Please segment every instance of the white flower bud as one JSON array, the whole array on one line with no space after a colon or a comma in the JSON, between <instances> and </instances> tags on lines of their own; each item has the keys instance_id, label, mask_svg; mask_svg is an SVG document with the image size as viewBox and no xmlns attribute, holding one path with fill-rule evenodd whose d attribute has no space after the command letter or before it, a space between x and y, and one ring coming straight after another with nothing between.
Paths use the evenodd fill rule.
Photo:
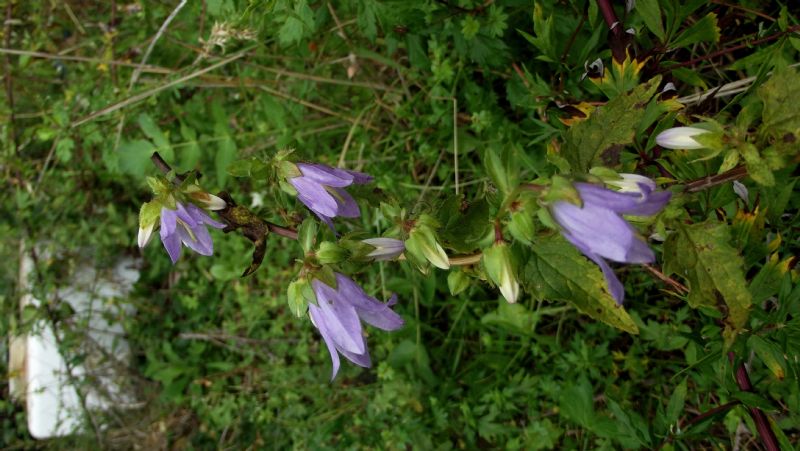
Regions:
<instances>
[{"instance_id":1,"label":"white flower bud","mask_svg":"<svg viewBox=\"0 0 800 451\"><path fill-rule=\"evenodd\" d=\"M656 143L662 147L672 149L699 149L705 146L692 138L700 134L711 133L707 130L694 127L675 127L662 131L656 138Z\"/></svg>"},{"instance_id":2,"label":"white flower bud","mask_svg":"<svg viewBox=\"0 0 800 451\"><path fill-rule=\"evenodd\" d=\"M143 228L140 227L138 233L138 246L143 249L149 242L152 236L152 233L156 222L154 222Z\"/></svg>"}]
</instances>

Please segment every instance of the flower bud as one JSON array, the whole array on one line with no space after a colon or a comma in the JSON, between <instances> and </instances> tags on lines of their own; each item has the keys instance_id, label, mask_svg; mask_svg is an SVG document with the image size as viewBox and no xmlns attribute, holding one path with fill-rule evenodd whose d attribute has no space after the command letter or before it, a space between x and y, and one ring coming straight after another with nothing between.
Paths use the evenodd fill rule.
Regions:
<instances>
[{"instance_id":1,"label":"flower bud","mask_svg":"<svg viewBox=\"0 0 800 451\"><path fill-rule=\"evenodd\" d=\"M420 260L426 260L435 266L441 269L449 269L450 265L449 260L446 253L442 247L437 241L433 231L430 227L423 225L415 227L410 233L409 237L405 244L407 250Z\"/></svg>"},{"instance_id":2,"label":"flower bud","mask_svg":"<svg viewBox=\"0 0 800 451\"><path fill-rule=\"evenodd\" d=\"M482 259L484 267L489 277L499 288L504 298L510 303L516 303L519 293L519 284L516 278L512 262L510 249L507 243L503 242L497 242L491 247L484 250Z\"/></svg>"},{"instance_id":3,"label":"flower bud","mask_svg":"<svg viewBox=\"0 0 800 451\"><path fill-rule=\"evenodd\" d=\"M325 264L339 263L348 257L348 251L334 242L324 241L320 245L316 253L317 258L320 263Z\"/></svg>"},{"instance_id":4,"label":"flower bud","mask_svg":"<svg viewBox=\"0 0 800 451\"><path fill-rule=\"evenodd\" d=\"M152 223L144 227L139 227L138 238L138 246L143 249L149 242L152 236L153 228L154 230L155 223Z\"/></svg>"},{"instance_id":5,"label":"flower bud","mask_svg":"<svg viewBox=\"0 0 800 451\"><path fill-rule=\"evenodd\" d=\"M289 284L287 292L288 298L288 304L291 311L298 317L302 317L305 313L308 307L308 303L316 299L311 285L305 277L302 277L293 281Z\"/></svg>"},{"instance_id":6,"label":"flower bud","mask_svg":"<svg viewBox=\"0 0 800 451\"><path fill-rule=\"evenodd\" d=\"M656 186L655 182L650 178L636 174L620 173L621 180L606 180L605 183L612 186L619 188L618 192L629 193L642 193L643 190L649 192L655 190Z\"/></svg>"},{"instance_id":7,"label":"flower bud","mask_svg":"<svg viewBox=\"0 0 800 451\"><path fill-rule=\"evenodd\" d=\"M366 256L373 257L375 261L381 261L392 260L398 257L406 249L403 241L391 238L379 237L381 238L373 238L362 240L365 243L376 248Z\"/></svg>"},{"instance_id":8,"label":"flower bud","mask_svg":"<svg viewBox=\"0 0 800 451\"><path fill-rule=\"evenodd\" d=\"M662 147L672 149L698 149L706 147L692 137L711 132L709 130L693 127L675 127L662 131L656 138L656 143Z\"/></svg>"}]
</instances>

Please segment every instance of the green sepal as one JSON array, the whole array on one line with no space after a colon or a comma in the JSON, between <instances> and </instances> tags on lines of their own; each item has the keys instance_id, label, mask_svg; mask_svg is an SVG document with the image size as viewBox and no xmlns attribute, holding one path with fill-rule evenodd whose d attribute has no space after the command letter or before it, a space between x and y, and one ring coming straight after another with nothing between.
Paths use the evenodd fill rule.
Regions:
<instances>
[{"instance_id":1,"label":"green sepal","mask_svg":"<svg viewBox=\"0 0 800 451\"><path fill-rule=\"evenodd\" d=\"M328 241L323 241L320 245L316 253L317 260L322 264L330 264L342 262L348 258L349 252L344 248L336 243Z\"/></svg>"},{"instance_id":2,"label":"green sepal","mask_svg":"<svg viewBox=\"0 0 800 451\"><path fill-rule=\"evenodd\" d=\"M452 270L448 275L447 281L449 290L453 296L457 295L467 289L470 285L470 279L468 275L462 270Z\"/></svg>"},{"instance_id":3,"label":"green sepal","mask_svg":"<svg viewBox=\"0 0 800 451\"><path fill-rule=\"evenodd\" d=\"M299 279L292 281L289 285L287 290L288 300L288 305L291 311L299 318L304 316L308 308L309 302L316 302L316 298L310 284L307 279L301 277Z\"/></svg>"},{"instance_id":4,"label":"green sepal","mask_svg":"<svg viewBox=\"0 0 800 451\"><path fill-rule=\"evenodd\" d=\"M149 202L146 202L141 206L139 216L139 226L141 229L145 229L158 221L160 217L162 206L162 204L157 198Z\"/></svg>"},{"instance_id":5,"label":"green sepal","mask_svg":"<svg viewBox=\"0 0 800 451\"><path fill-rule=\"evenodd\" d=\"M312 217L307 217L298 228L298 240L304 252L309 253L315 247L318 230L317 222Z\"/></svg>"},{"instance_id":6,"label":"green sepal","mask_svg":"<svg viewBox=\"0 0 800 451\"><path fill-rule=\"evenodd\" d=\"M319 280L323 283L336 290L337 285L335 273L333 269L329 266L325 265L313 272L313 277Z\"/></svg>"}]
</instances>

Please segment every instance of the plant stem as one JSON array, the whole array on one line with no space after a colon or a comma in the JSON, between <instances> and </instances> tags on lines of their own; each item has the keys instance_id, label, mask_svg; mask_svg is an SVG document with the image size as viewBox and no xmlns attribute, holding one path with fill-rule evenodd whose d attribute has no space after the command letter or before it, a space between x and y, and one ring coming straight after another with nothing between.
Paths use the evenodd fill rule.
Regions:
<instances>
[{"instance_id":1,"label":"plant stem","mask_svg":"<svg viewBox=\"0 0 800 451\"><path fill-rule=\"evenodd\" d=\"M769 451L780 451L780 446L776 436L770 425L769 420L762 410L756 407L751 406L749 409L750 414L756 426L757 431L765 448ZM742 391L749 392L754 391L744 363L741 363L735 370L735 377L737 384ZM729 360L733 366L735 363L735 355L732 351L728 353Z\"/></svg>"}]
</instances>

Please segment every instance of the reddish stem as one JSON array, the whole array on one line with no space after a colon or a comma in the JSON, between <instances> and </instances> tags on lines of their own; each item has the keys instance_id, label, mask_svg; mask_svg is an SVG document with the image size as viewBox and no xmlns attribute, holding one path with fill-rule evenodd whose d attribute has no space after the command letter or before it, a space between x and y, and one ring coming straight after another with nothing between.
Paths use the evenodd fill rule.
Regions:
<instances>
[{"instance_id":1,"label":"reddish stem","mask_svg":"<svg viewBox=\"0 0 800 451\"><path fill-rule=\"evenodd\" d=\"M765 448L769 451L780 451L780 446L776 436L770 425L769 420L762 410L756 407L749 407L750 414L756 426L757 431ZM749 392L754 391L744 363L742 363L735 369L735 377L737 384L742 391ZM729 351L728 356L731 364L735 364L735 354Z\"/></svg>"}]
</instances>

